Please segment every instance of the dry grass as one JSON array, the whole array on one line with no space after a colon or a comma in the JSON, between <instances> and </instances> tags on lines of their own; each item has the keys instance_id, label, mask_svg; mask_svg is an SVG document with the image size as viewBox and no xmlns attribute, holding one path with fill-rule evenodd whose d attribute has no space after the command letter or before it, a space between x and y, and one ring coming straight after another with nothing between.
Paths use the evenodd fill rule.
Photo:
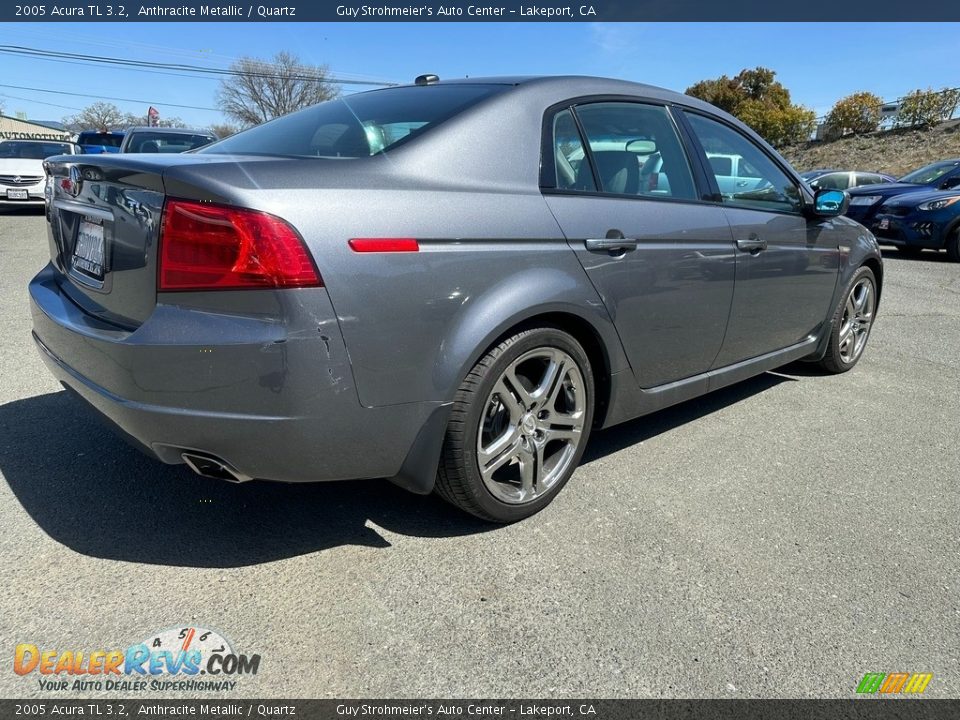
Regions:
<instances>
[{"instance_id":1,"label":"dry grass","mask_svg":"<svg viewBox=\"0 0 960 720\"><path fill-rule=\"evenodd\" d=\"M899 177L913 170L935 161L960 157L960 120L943 123L929 130L902 129L861 136L849 136L833 142L813 142L782 148L781 152L799 172L817 169L838 169L883 172Z\"/></svg>"}]
</instances>

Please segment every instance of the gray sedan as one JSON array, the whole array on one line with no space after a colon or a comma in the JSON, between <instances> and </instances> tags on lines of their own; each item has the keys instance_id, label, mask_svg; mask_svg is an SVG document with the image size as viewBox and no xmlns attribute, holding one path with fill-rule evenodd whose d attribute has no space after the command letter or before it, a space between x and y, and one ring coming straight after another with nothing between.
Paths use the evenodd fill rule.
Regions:
<instances>
[{"instance_id":1,"label":"gray sedan","mask_svg":"<svg viewBox=\"0 0 960 720\"><path fill-rule=\"evenodd\" d=\"M851 369L864 351L881 292L882 264L876 241L865 228L842 216L848 200L843 190L811 190L780 156L742 123L697 99L645 85L584 77L474 79L447 83L425 75L414 84L353 95L311 107L184 155L138 154L58 157L46 161L53 191L48 214L50 262L30 283L35 341L52 373L143 450L167 463L186 463L199 474L236 482L257 479L291 482L386 477L416 493L436 492L468 512L497 523L515 521L543 509L573 475L592 429L618 424L802 358L832 373ZM721 193L709 155L742 157L757 180L738 192ZM653 152L663 160L655 184L640 171Z\"/></svg>"}]
</instances>

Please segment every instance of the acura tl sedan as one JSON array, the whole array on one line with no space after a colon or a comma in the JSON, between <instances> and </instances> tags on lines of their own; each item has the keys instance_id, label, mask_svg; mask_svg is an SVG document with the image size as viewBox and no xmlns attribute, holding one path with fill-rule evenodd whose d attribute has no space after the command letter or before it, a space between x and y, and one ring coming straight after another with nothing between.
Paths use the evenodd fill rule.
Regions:
<instances>
[{"instance_id":1,"label":"acura tl sedan","mask_svg":"<svg viewBox=\"0 0 960 720\"><path fill-rule=\"evenodd\" d=\"M882 281L881 256L872 233L843 215L848 201L843 190L812 191L780 156L738 120L692 97L630 82L582 77L472 79L448 83L424 75L414 84L342 97L272 121L188 154L62 156L46 161L53 194L49 216L50 263L30 282L35 340L48 367L64 385L109 419L131 442L168 464L184 463L201 475L232 481L261 479L290 482L384 477L416 493L435 492L469 513L496 522L514 522L547 506L574 473L593 428L609 427L800 359L837 374L860 360L878 307ZM740 156L758 176L748 187L722 194L709 156ZM662 158L658 187L641 181L641 166L654 151Z\"/></svg>"}]
</instances>

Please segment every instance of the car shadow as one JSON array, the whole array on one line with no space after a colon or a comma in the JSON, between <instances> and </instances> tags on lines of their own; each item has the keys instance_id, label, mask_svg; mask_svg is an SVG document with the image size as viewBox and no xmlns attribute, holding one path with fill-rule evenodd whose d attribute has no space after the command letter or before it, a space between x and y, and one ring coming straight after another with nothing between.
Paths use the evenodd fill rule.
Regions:
<instances>
[{"instance_id":1,"label":"car shadow","mask_svg":"<svg viewBox=\"0 0 960 720\"><path fill-rule=\"evenodd\" d=\"M238 485L197 476L182 466L169 466L147 457L108 430L94 413L63 391L0 404L0 471L24 510L50 538L81 554L105 559L180 567L223 568L250 566L348 545L384 548L392 546L380 529L413 537L456 537L492 531L499 527L459 512L436 497L415 496L383 480L296 484L253 482ZM592 462L638 442L697 419L793 378L767 373L731 387L593 435L582 462Z\"/></svg>"},{"instance_id":2,"label":"car shadow","mask_svg":"<svg viewBox=\"0 0 960 720\"><path fill-rule=\"evenodd\" d=\"M881 254L885 260L895 259L914 262L918 261L923 262L933 262L948 263L952 262L949 258L946 252L935 250L925 250L918 254L914 255L910 255L888 246L886 247L881 247Z\"/></svg>"},{"instance_id":3,"label":"car shadow","mask_svg":"<svg viewBox=\"0 0 960 720\"><path fill-rule=\"evenodd\" d=\"M593 432L580 464L592 462L698 419L783 383L796 380L792 375L800 375L800 372L792 372L795 365L805 366L796 370L807 372L808 365L804 363L795 363L773 372L768 372L733 385L608 429Z\"/></svg>"}]
</instances>

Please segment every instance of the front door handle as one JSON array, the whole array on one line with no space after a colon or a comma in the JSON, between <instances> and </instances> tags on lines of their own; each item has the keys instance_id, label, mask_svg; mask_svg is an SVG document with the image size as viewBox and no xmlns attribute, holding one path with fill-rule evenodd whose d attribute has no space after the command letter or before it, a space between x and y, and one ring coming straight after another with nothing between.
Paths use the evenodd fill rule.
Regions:
<instances>
[{"instance_id":1,"label":"front door handle","mask_svg":"<svg viewBox=\"0 0 960 720\"><path fill-rule=\"evenodd\" d=\"M736 244L739 250L753 254L756 254L767 249L767 242L764 240L752 234L749 238L736 240Z\"/></svg>"}]
</instances>

